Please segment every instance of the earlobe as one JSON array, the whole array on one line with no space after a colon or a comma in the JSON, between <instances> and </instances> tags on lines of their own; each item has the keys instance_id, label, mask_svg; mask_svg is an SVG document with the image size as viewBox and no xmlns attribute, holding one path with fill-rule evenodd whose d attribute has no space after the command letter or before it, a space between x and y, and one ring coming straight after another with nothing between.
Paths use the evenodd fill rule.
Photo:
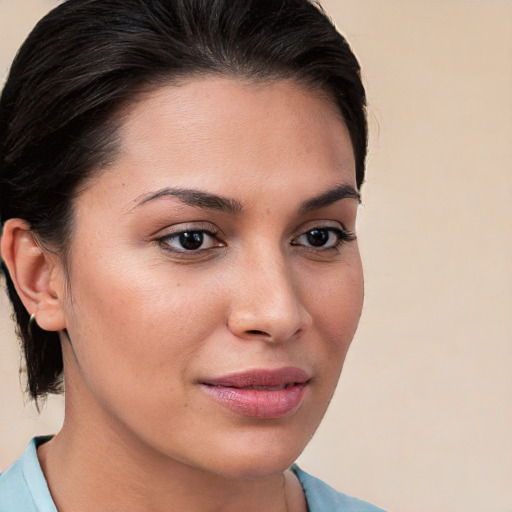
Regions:
<instances>
[{"instance_id":1,"label":"earlobe","mask_svg":"<svg viewBox=\"0 0 512 512\"><path fill-rule=\"evenodd\" d=\"M16 218L7 220L4 225L1 242L1 253L17 292L29 314L35 314L35 320L42 329L50 331L59 331L65 329L66 325L63 309L64 274L62 270L62 264L57 255L50 253L42 247L26 221Z\"/></svg>"}]
</instances>

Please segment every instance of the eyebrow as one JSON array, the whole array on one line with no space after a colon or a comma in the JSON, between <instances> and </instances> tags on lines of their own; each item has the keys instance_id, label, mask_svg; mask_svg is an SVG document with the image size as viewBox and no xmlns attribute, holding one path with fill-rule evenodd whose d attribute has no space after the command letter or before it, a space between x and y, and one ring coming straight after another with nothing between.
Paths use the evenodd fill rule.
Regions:
<instances>
[{"instance_id":1,"label":"eyebrow","mask_svg":"<svg viewBox=\"0 0 512 512\"><path fill-rule=\"evenodd\" d=\"M239 214L243 209L242 203L235 199L227 198L211 193L195 189L176 188L166 187L155 192L149 193L140 197L134 209L149 202L165 197L175 197L187 205L210 209L225 212L231 214ZM359 192L352 186L348 184L341 184L317 196L307 200L302 203L299 208L299 214L304 214L322 208L326 207L342 199L354 199L360 202L361 200Z\"/></svg>"},{"instance_id":2,"label":"eyebrow","mask_svg":"<svg viewBox=\"0 0 512 512\"><path fill-rule=\"evenodd\" d=\"M299 213L303 214L322 208L326 207L340 200L349 198L357 200L360 204L361 200L360 193L352 186L348 184L342 184L302 203L299 209Z\"/></svg>"},{"instance_id":3,"label":"eyebrow","mask_svg":"<svg viewBox=\"0 0 512 512\"><path fill-rule=\"evenodd\" d=\"M210 209L224 212L232 214L239 214L242 210L242 204L235 199L227 198L211 193L205 192L195 189L188 189L167 187L156 192L145 195L140 199L136 207L140 206L154 200L164 197L175 197L187 205Z\"/></svg>"}]
</instances>

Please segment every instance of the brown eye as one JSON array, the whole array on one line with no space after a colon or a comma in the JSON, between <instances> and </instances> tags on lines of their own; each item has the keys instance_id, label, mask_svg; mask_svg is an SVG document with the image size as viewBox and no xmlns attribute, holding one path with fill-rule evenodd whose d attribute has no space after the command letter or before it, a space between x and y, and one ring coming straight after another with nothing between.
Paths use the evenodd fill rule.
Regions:
<instances>
[{"instance_id":1,"label":"brown eye","mask_svg":"<svg viewBox=\"0 0 512 512\"><path fill-rule=\"evenodd\" d=\"M328 243L330 234L329 230L323 229L314 229L307 232L306 235L307 240L310 245L316 247L321 247Z\"/></svg>"},{"instance_id":2,"label":"brown eye","mask_svg":"<svg viewBox=\"0 0 512 512\"><path fill-rule=\"evenodd\" d=\"M316 227L309 230L299 236L292 241L292 245L300 245L310 249L324 250L335 249L339 247L343 244L356 239L354 234L343 229L332 227Z\"/></svg>"},{"instance_id":3,"label":"brown eye","mask_svg":"<svg viewBox=\"0 0 512 512\"><path fill-rule=\"evenodd\" d=\"M203 244L204 240L204 236L203 232L196 231L194 232L185 232L181 233L178 237L179 243L183 249L192 251L195 250L200 249Z\"/></svg>"},{"instance_id":4,"label":"brown eye","mask_svg":"<svg viewBox=\"0 0 512 512\"><path fill-rule=\"evenodd\" d=\"M330 228L316 228L309 230L295 239L294 244L322 250L337 247L344 239L343 234L340 229Z\"/></svg>"},{"instance_id":5,"label":"brown eye","mask_svg":"<svg viewBox=\"0 0 512 512\"><path fill-rule=\"evenodd\" d=\"M220 241L215 233L207 230L196 229L196 230L189 229L168 234L158 239L159 243L167 250L177 253L200 253L212 248L224 246L225 244Z\"/></svg>"}]
</instances>

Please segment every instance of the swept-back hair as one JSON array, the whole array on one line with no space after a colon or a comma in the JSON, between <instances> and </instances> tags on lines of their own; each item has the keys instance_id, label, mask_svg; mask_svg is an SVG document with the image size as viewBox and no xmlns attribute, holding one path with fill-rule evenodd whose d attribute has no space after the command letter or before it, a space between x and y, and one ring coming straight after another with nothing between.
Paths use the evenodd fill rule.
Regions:
<instances>
[{"instance_id":1,"label":"swept-back hair","mask_svg":"<svg viewBox=\"0 0 512 512\"><path fill-rule=\"evenodd\" d=\"M319 5L311 0L68 0L57 7L38 23L17 54L0 99L0 219L2 224L11 217L24 219L42 244L65 255L73 224L73 200L91 174L115 159L117 144L116 130L120 111L142 91L198 75L217 74L257 81L291 79L329 94L349 129L355 157L357 186L363 183L367 142L366 103L359 65L348 44ZM34 325L29 330L29 315L16 292L6 267L2 264L9 295L13 305L27 365L29 394L34 398L61 391L63 362L58 333L44 331Z\"/></svg>"}]
</instances>

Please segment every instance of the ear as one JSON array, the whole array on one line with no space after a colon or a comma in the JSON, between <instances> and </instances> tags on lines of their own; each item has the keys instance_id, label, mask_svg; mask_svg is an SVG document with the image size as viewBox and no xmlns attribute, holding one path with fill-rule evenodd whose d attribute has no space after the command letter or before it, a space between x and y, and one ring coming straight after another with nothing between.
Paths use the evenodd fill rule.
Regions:
<instances>
[{"instance_id":1,"label":"ear","mask_svg":"<svg viewBox=\"0 0 512 512\"><path fill-rule=\"evenodd\" d=\"M63 298L65 287L65 276L60 258L56 255L44 249L31 230L27 222L21 219L15 218L6 221L4 225L1 242L1 253L17 292L29 314L35 314L37 323L42 329L49 331L59 331L65 329L66 325L63 309Z\"/></svg>"}]
</instances>

